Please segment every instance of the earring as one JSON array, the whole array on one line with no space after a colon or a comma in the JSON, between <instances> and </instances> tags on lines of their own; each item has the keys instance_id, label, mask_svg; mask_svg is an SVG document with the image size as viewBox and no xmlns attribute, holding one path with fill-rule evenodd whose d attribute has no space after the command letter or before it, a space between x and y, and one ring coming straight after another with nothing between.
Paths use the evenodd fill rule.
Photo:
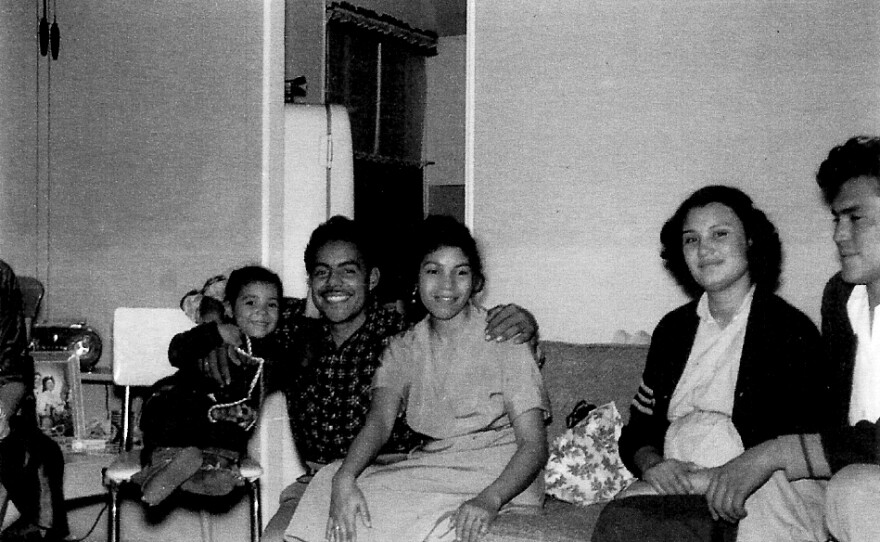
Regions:
<instances>
[{"instance_id":1,"label":"earring","mask_svg":"<svg viewBox=\"0 0 880 542\"><path fill-rule=\"evenodd\" d=\"M418 285L416 285L413 290L412 297L412 304L416 306L419 302L419 290Z\"/></svg>"}]
</instances>

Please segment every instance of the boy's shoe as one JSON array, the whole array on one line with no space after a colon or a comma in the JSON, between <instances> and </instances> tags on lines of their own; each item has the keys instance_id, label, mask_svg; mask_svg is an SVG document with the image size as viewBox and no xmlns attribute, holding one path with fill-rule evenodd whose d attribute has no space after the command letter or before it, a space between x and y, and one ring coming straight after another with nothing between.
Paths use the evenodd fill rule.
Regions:
<instances>
[{"instance_id":1,"label":"boy's shoe","mask_svg":"<svg viewBox=\"0 0 880 542\"><path fill-rule=\"evenodd\" d=\"M181 486L182 490L194 494L212 496L220 496L229 494L237 487L244 485L244 481L239 468L241 454L235 451L221 448L207 448L202 451L203 455L203 464L201 469Z\"/></svg>"},{"instance_id":2,"label":"boy's shoe","mask_svg":"<svg viewBox=\"0 0 880 542\"><path fill-rule=\"evenodd\" d=\"M184 448L180 447L158 447L151 452L148 463L143 466L141 470L130 477L129 482L136 484L142 487L154 476L168 465Z\"/></svg>"},{"instance_id":3,"label":"boy's shoe","mask_svg":"<svg viewBox=\"0 0 880 542\"><path fill-rule=\"evenodd\" d=\"M219 468L204 467L200 470L181 485L181 490L190 493L209 496L219 496L226 495L244 484L244 480L236 467Z\"/></svg>"},{"instance_id":4,"label":"boy's shoe","mask_svg":"<svg viewBox=\"0 0 880 542\"><path fill-rule=\"evenodd\" d=\"M133 477L132 481L141 483L142 491L142 500L151 506L155 506L165 499L201 468L203 461L202 453L197 447L188 447L186 448L167 448L157 449L153 454L150 465Z\"/></svg>"}]
</instances>

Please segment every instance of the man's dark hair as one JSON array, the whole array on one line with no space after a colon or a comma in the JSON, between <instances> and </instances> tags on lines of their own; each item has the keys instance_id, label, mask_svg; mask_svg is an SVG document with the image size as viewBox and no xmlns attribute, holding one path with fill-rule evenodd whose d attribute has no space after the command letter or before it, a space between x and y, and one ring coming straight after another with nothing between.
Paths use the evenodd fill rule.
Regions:
<instances>
[{"instance_id":1,"label":"man's dark hair","mask_svg":"<svg viewBox=\"0 0 880 542\"><path fill-rule=\"evenodd\" d=\"M276 287L279 299L283 296L283 289L281 280L277 274L261 266L251 265L234 270L230 275L225 287L224 297L227 302L234 306L236 300L245 286L254 283L265 283Z\"/></svg>"},{"instance_id":2,"label":"man's dark hair","mask_svg":"<svg viewBox=\"0 0 880 542\"><path fill-rule=\"evenodd\" d=\"M880 194L880 138L873 136L863 136L855 136L844 143L833 148L820 166L816 176L817 183L822 191L825 202L830 205L837 196L843 184L851 179L861 177L870 177L876 180L878 194Z\"/></svg>"},{"instance_id":3,"label":"man's dark hair","mask_svg":"<svg viewBox=\"0 0 880 542\"><path fill-rule=\"evenodd\" d=\"M336 241L348 242L355 246L364 262L368 273L373 266L371 248L362 228L357 225L353 220L340 215L336 215L320 225L312 232L304 254L304 261L307 273L311 276L316 264L317 254L326 244Z\"/></svg>"},{"instance_id":4,"label":"man's dark hair","mask_svg":"<svg viewBox=\"0 0 880 542\"><path fill-rule=\"evenodd\" d=\"M706 206L712 203L720 203L730 208L743 224L746 239L749 243L747 249L747 258L750 277L756 285L774 291L778 288L782 263L782 246L777 230L765 213L755 207L751 198L739 189L727 186L713 185L698 189L682 203L671 218L665 223L661 231L661 257L667 270L689 296L696 297L702 294L702 288L696 283L684 259L682 243L682 230L688 214L692 209Z\"/></svg>"}]
</instances>

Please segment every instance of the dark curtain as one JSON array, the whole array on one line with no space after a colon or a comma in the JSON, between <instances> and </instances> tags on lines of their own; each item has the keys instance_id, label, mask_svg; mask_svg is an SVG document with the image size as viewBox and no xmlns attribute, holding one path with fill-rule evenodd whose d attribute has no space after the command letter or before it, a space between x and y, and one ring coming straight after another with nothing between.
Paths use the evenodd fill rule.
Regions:
<instances>
[{"instance_id":1,"label":"dark curtain","mask_svg":"<svg viewBox=\"0 0 880 542\"><path fill-rule=\"evenodd\" d=\"M422 146L426 88L425 57L436 53L436 36L407 26L386 16L341 3L333 3L328 8L327 38L328 42L326 99L329 103L344 104L349 111L355 157L355 219L371 234L382 275L377 293L381 303L407 298L412 285L405 273L406 254L414 233L424 214Z\"/></svg>"},{"instance_id":2,"label":"dark curtain","mask_svg":"<svg viewBox=\"0 0 880 542\"><path fill-rule=\"evenodd\" d=\"M380 284L376 293L381 302L386 302L408 298L411 292L413 272L408 250L412 245L413 238L423 217L422 172L420 167L377 163L364 159L355 159L355 214L358 222L366 227L373 240L373 247L381 273Z\"/></svg>"}]
</instances>

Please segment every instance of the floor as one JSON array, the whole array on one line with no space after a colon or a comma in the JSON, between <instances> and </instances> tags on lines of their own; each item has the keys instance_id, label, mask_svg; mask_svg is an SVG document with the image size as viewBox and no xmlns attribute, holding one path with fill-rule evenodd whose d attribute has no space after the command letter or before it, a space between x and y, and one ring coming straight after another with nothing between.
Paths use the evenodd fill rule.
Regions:
<instances>
[{"instance_id":1,"label":"floor","mask_svg":"<svg viewBox=\"0 0 880 542\"><path fill-rule=\"evenodd\" d=\"M122 507L122 542L191 542L195 541L210 542L240 542L249 539L248 499L242 497L228 512L212 514L207 511L202 518L196 509L177 508L166 515L150 515L138 501L124 500ZM79 539L85 537L94 524L94 530L85 538L84 542L107 541L108 518L103 497L89 497L68 502L68 516L71 532L70 539Z\"/></svg>"}]
</instances>

